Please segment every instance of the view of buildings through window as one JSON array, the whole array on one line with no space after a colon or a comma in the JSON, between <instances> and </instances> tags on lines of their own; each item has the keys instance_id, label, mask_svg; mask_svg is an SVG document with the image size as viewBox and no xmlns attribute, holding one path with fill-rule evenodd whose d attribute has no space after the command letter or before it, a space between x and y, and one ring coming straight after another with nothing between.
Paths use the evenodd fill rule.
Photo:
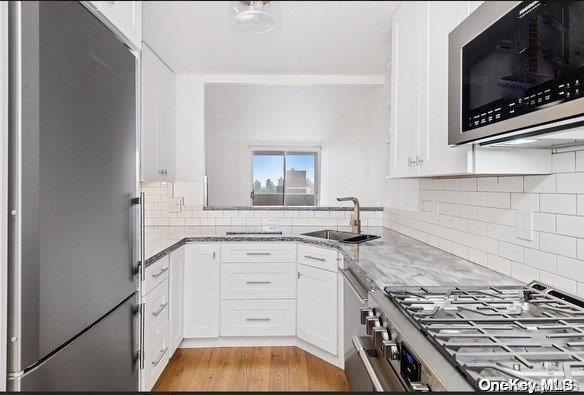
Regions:
<instances>
[{"instance_id":1,"label":"view of buildings through window","mask_svg":"<svg viewBox=\"0 0 584 395\"><path fill-rule=\"evenodd\" d=\"M252 161L252 206L316 206L318 202L318 187L317 170L318 152L258 151L254 151Z\"/></svg>"}]
</instances>

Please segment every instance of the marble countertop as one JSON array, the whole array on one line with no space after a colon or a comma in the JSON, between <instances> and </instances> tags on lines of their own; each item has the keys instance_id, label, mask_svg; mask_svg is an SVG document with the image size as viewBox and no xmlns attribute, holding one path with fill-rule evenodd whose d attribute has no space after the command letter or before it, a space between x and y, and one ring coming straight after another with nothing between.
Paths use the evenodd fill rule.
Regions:
<instances>
[{"instance_id":1,"label":"marble countertop","mask_svg":"<svg viewBox=\"0 0 584 395\"><path fill-rule=\"evenodd\" d=\"M421 286L451 286L474 285L518 285L519 281L396 232L381 227L365 228L362 233L381 235L380 239L356 245L347 244L301 235L304 233L322 229L311 227L249 227L215 226L151 226L146 228L146 266L187 242L256 241L264 242L275 241L296 241L339 249L345 258L346 265L360 278L366 287L381 288L388 285ZM283 235L225 235L229 231L272 231L281 230Z\"/></svg>"}]
</instances>

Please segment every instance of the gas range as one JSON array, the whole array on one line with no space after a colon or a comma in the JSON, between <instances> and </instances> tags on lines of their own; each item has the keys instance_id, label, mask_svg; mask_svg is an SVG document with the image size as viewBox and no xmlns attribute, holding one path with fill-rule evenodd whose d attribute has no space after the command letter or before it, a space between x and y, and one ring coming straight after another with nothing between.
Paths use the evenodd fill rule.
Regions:
<instances>
[{"instance_id":1,"label":"gas range","mask_svg":"<svg viewBox=\"0 0 584 395\"><path fill-rule=\"evenodd\" d=\"M361 310L362 320L371 336L373 346L383 361L392 368L394 376L405 390L433 391L506 390L512 391L571 390L584 390L584 302L575 296L561 292L540 283L531 283L525 286L473 287L386 287L384 292L371 292L370 306Z\"/></svg>"}]
</instances>

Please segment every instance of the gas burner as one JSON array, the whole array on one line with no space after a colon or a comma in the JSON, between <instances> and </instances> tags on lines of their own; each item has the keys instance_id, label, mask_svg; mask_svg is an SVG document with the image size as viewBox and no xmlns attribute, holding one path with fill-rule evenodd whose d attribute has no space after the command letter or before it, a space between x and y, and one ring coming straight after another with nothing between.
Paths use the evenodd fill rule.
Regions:
<instances>
[{"instance_id":1,"label":"gas burner","mask_svg":"<svg viewBox=\"0 0 584 395\"><path fill-rule=\"evenodd\" d=\"M543 292L533 287L513 286L498 287L388 287L384 290L390 298L427 336L448 359L464 373L478 389L479 380L506 381L516 379L532 382L540 382L547 379L573 379L580 389L584 389L584 303L574 297L554 291Z\"/></svg>"}]
</instances>

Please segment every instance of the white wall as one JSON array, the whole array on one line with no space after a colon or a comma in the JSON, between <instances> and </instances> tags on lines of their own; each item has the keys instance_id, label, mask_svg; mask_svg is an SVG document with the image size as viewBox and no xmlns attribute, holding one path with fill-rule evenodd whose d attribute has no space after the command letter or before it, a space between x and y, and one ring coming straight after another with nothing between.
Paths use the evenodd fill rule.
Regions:
<instances>
[{"instance_id":1,"label":"white wall","mask_svg":"<svg viewBox=\"0 0 584 395\"><path fill-rule=\"evenodd\" d=\"M348 110L334 129L315 137L326 139L319 143L321 147L321 206L339 205L335 197L349 195L358 197L364 206L382 206L385 177L384 107L381 88L374 88L367 91L353 108ZM206 130L206 171L209 177L209 201L211 205L249 205L250 176L250 145L257 145L259 141L210 141L214 130ZM317 144L312 137L287 133L280 143L276 141L265 142L261 145L284 146Z\"/></svg>"},{"instance_id":2,"label":"white wall","mask_svg":"<svg viewBox=\"0 0 584 395\"><path fill-rule=\"evenodd\" d=\"M382 88L376 88L364 96L353 109L348 112L339 123L336 133L328 140L323 143L322 151L321 186L321 199L322 205L339 205L335 197L344 196L357 196L363 206L382 206L386 165L385 152L385 118Z\"/></svg>"},{"instance_id":3,"label":"white wall","mask_svg":"<svg viewBox=\"0 0 584 395\"><path fill-rule=\"evenodd\" d=\"M190 204L203 204L203 179L205 172L205 147L204 129L205 125L204 114L204 91L205 77L201 75L184 75L178 74L176 78L175 130L175 179L179 182L188 183L195 198Z\"/></svg>"},{"instance_id":4,"label":"white wall","mask_svg":"<svg viewBox=\"0 0 584 395\"><path fill-rule=\"evenodd\" d=\"M211 205L220 206L246 206L250 204L250 178L251 180L250 149L249 144L243 143L235 143L207 142L206 147L206 171L208 176L209 190L209 201Z\"/></svg>"}]
</instances>

